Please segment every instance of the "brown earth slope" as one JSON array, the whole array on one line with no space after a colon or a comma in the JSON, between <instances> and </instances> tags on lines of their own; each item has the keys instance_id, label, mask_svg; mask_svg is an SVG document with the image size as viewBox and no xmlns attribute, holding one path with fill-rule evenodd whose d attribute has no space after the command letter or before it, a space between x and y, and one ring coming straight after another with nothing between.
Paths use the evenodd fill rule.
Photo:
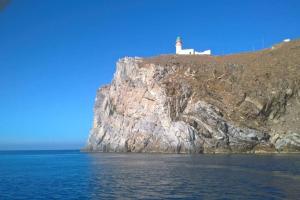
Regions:
<instances>
[{"instance_id":1,"label":"brown earth slope","mask_svg":"<svg viewBox=\"0 0 300 200\"><path fill-rule=\"evenodd\" d=\"M145 59L145 64L151 63L171 67L175 65L181 68L163 81L167 85L169 93L176 92L176 85L183 81L188 83L192 87L194 96L194 101L201 99L221 109L225 118L234 122L241 126L269 131L273 128L275 132L284 132L289 131L300 132L300 95L299 91L300 85L300 40L296 40L288 43L282 43L275 46L271 49L266 49L258 52L221 56L176 55L167 55Z\"/></svg>"},{"instance_id":2,"label":"brown earth slope","mask_svg":"<svg viewBox=\"0 0 300 200\"><path fill-rule=\"evenodd\" d=\"M179 152L259 152L300 151L300 41L296 40L286 43L278 44L272 48L256 52L222 56L176 55L164 55L151 58L128 58L119 61L117 71L111 85L99 90L95 107L95 123L88 142L88 149L98 151ZM115 120L122 120L133 128L127 129ZM109 104L111 109L104 108L103 104ZM106 116L100 113L111 112ZM160 130L154 131L158 126Z\"/></svg>"}]
</instances>

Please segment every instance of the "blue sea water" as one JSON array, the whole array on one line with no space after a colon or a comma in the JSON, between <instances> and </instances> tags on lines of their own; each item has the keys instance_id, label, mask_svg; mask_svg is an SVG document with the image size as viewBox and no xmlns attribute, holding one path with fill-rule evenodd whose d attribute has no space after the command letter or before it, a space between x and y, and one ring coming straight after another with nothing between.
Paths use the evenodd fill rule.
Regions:
<instances>
[{"instance_id":1,"label":"blue sea water","mask_svg":"<svg viewBox=\"0 0 300 200\"><path fill-rule=\"evenodd\" d=\"M141 154L83 153L77 151L1 151L0 156L0 200L27 199L133 199L265 199L300 199L300 155L291 154L287 155L199 155Z\"/></svg>"}]
</instances>

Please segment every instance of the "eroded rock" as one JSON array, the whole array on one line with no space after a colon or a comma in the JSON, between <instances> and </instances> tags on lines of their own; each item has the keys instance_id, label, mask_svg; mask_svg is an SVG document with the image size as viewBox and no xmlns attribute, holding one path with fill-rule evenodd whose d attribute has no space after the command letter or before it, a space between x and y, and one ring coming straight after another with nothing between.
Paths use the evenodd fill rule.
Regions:
<instances>
[{"instance_id":1,"label":"eroded rock","mask_svg":"<svg viewBox=\"0 0 300 200\"><path fill-rule=\"evenodd\" d=\"M300 150L300 106L299 102L300 52L293 49L291 45L297 45L299 41L286 44L279 48L272 50L272 56L269 50L255 53L220 57L202 56L163 56L147 59L127 57L118 61L116 71L112 83L99 89L95 100L93 128L90 133L86 149L92 151L115 152L149 152L182 153L263 152L295 152ZM281 67L289 65L285 70Z\"/></svg>"}]
</instances>

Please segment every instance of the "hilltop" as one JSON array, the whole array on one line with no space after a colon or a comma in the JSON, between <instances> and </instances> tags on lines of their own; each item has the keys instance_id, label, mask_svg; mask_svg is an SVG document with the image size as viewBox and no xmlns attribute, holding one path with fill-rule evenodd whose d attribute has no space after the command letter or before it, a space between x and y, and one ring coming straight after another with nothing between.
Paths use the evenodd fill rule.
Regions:
<instances>
[{"instance_id":1,"label":"hilltop","mask_svg":"<svg viewBox=\"0 0 300 200\"><path fill-rule=\"evenodd\" d=\"M281 43L270 49L253 52L223 56L189 55L163 55L150 58L126 58L119 60L112 84L105 86L98 90L95 105L94 127L91 131L86 149L93 151L157 152L196 153L237 152L295 152L300 150L300 39L286 43Z\"/></svg>"}]
</instances>

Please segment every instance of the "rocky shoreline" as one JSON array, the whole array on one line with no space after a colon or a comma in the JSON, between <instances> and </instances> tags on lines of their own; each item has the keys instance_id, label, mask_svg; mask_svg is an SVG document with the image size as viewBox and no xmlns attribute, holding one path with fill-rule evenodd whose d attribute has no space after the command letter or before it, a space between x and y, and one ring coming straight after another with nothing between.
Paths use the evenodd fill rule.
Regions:
<instances>
[{"instance_id":1,"label":"rocky shoreline","mask_svg":"<svg viewBox=\"0 0 300 200\"><path fill-rule=\"evenodd\" d=\"M288 43L277 44L274 48L256 52L226 56L166 55L149 58L131 58L127 57L119 60L112 83L98 89L95 101L94 112L94 122L84 151L95 152L132 152L167 153L289 153L300 151L300 41L296 40Z\"/></svg>"}]
</instances>

